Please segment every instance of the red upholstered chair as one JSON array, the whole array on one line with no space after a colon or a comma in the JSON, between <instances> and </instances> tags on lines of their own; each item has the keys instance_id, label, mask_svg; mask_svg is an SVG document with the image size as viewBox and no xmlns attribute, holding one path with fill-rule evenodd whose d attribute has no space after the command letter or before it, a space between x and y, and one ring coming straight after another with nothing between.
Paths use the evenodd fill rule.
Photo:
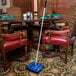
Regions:
<instances>
[{"instance_id":1,"label":"red upholstered chair","mask_svg":"<svg viewBox=\"0 0 76 76\"><path fill-rule=\"evenodd\" d=\"M25 58L27 58L27 38L25 38L21 37L25 35L25 32L19 32L11 34L4 34L0 32L0 51L2 54L4 67L4 70L7 70L8 66L9 66L10 62L7 63L6 54L7 52L15 50L15 49L20 47L22 46L26 47L24 48L25 50ZM0 29L1 31L1 26Z\"/></svg>"},{"instance_id":2,"label":"red upholstered chair","mask_svg":"<svg viewBox=\"0 0 76 76\"><path fill-rule=\"evenodd\" d=\"M68 28L66 27L62 27L65 28L62 32L62 30L58 31L52 30L46 30L45 33L47 35L42 37L43 47L43 54L42 52L43 56L47 56L46 51L45 53L45 48L46 44L45 46L46 43L51 43L56 45L65 47L65 54L64 58L61 54L62 51L57 53L57 52L49 55L52 56L58 54L61 58L65 60L65 63L67 63L67 57L69 49L68 49L70 45L71 47L71 56L73 56L73 51L75 36L73 35L76 35L76 11L75 13L76 9L76 6L75 8L76 4L73 4L68 10L65 20L64 18L60 20L55 21L56 25L56 26L60 26L60 27L64 25L65 23L65 26L68 26Z\"/></svg>"},{"instance_id":3,"label":"red upholstered chair","mask_svg":"<svg viewBox=\"0 0 76 76\"><path fill-rule=\"evenodd\" d=\"M73 49L75 37L73 36L71 39L70 34L70 30L66 29L64 30L57 31L55 30L46 30L45 33L47 35L42 37L42 42L43 44L42 43L43 47L42 55L45 56L50 56L59 55L61 59L62 58L65 62L66 64L67 62L67 57L69 49L68 49L70 45L71 47L71 56L73 56ZM64 46L65 48L65 56L61 55L63 54L61 50L59 52L55 52L50 54L46 54L45 50L46 48L46 43L49 43L54 44L60 46Z\"/></svg>"}]
</instances>

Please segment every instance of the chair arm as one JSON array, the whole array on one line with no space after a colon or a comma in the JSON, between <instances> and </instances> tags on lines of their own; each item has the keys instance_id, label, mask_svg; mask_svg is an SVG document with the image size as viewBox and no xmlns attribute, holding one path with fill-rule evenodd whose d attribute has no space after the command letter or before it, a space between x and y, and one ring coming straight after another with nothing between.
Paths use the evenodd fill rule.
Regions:
<instances>
[{"instance_id":1,"label":"chair arm","mask_svg":"<svg viewBox=\"0 0 76 76\"><path fill-rule=\"evenodd\" d=\"M58 31L54 30L50 30L50 33L55 34L63 34L71 32L69 31L71 30L62 30Z\"/></svg>"},{"instance_id":2,"label":"chair arm","mask_svg":"<svg viewBox=\"0 0 76 76\"><path fill-rule=\"evenodd\" d=\"M15 32L17 33L7 34L3 34L2 32L1 36L4 37L10 37L19 36L23 35L24 37L26 35L25 32Z\"/></svg>"},{"instance_id":3,"label":"chair arm","mask_svg":"<svg viewBox=\"0 0 76 76\"><path fill-rule=\"evenodd\" d=\"M66 34L70 35L70 30L58 30L60 31L54 30L47 30L46 29L45 34L52 35L50 34L57 35L61 35Z\"/></svg>"},{"instance_id":4,"label":"chair arm","mask_svg":"<svg viewBox=\"0 0 76 76\"><path fill-rule=\"evenodd\" d=\"M24 38L22 37L25 37L25 32L16 32L18 33L8 34L1 34L1 36L3 39L3 41L9 41L18 40L22 41L20 40Z\"/></svg>"}]
</instances>

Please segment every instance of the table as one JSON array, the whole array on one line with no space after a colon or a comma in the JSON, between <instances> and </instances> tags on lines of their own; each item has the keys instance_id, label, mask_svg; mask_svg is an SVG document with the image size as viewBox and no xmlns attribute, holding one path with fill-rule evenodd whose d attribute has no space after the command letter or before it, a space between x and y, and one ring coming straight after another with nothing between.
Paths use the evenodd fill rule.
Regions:
<instances>
[{"instance_id":1,"label":"table","mask_svg":"<svg viewBox=\"0 0 76 76\"><path fill-rule=\"evenodd\" d=\"M19 23L23 24L21 23L24 22L28 25L27 30L27 35L29 40L33 40L33 34L32 30L34 22L33 20L29 21L21 20L0 20L0 23L4 23L2 26L5 24L6 25L7 24L8 25L9 33L10 33L11 28L11 24Z\"/></svg>"},{"instance_id":2,"label":"table","mask_svg":"<svg viewBox=\"0 0 76 76\"><path fill-rule=\"evenodd\" d=\"M23 22L27 24L28 25L26 31L27 29L27 36L29 41L33 41L33 30L36 29L39 31L40 31L41 26L39 25L34 25L35 22L41 22L41 20L17 20L11 19L13 20L0 20L1 24L3 22L8 22L8 26L9 32L11 28L11 24L20 23L22 24ZM43 25L43 30L47 30L49 28L44 26ZM53 24L53 20L49 19L43 21L51 21Z\"/></svg>"},{"instance_id":3,"label":"table","mask_svg":"<svg viewBox=\"0 0 76 76\"><path fill-rule=\"evenodd\" d=\"M0 23L2 23L3 28L6 24L8 28L8 33L11 33L11 24L15 24L19 23L22 24L22 22L21 21L13 20L0 20Z\"/></svg>"}]
</instances>

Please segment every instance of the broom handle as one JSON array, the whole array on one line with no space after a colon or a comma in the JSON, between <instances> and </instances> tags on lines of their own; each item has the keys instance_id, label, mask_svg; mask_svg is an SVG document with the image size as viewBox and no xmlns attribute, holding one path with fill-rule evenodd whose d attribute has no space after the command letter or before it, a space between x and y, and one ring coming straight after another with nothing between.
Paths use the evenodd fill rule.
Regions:
<instances>
[{"instance_id":1,"label":"broom handle","mask_svg":"<svg viewBox=\"0 0 76 76\"><path fill-rule=\"evenodd\" d=\"M46 6L47 2L47 0L45 2L45 6L44 7L42 20L40 32L38 45L36 58L36 64L38 60L39 49L40 47L40 43L42 31L44 19Z\"/></svg>"}]
</instances>

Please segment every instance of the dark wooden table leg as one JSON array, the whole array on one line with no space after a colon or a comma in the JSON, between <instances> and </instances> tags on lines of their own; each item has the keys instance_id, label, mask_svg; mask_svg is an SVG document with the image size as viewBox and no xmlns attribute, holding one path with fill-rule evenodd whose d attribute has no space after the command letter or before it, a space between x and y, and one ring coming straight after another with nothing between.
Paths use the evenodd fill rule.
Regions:
<instances>
[{"instance_id":1,"label":"dark wooden table leg","mask_svg":"<svg viewBox=\"0 0 76 76\"><path fill-rule=\"evenodd\" d=\"M27 26L28 24L27 31L27 36L29 44L28 46L32 48L33 46L33 26L34 22L26 22Z\"/></svg>"}]
</instances>

